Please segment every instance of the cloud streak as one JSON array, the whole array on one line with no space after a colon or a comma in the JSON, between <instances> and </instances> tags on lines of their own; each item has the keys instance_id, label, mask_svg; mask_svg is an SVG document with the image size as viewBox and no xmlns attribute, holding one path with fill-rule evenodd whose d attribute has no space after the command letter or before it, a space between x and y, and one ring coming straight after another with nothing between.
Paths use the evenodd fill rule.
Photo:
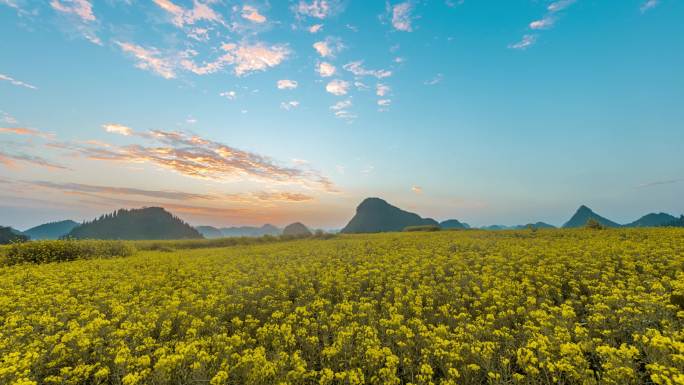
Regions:
<instances>
[{"instance_id":1,"label":"cloud streak","mask_svg":"<svg viewBox=\"0 0 684 385\"><path fill-rule=\"evenodd\" d=\"M0 151L0 165L3 165L7 167L16 167L18 162L43 167L54 169L67 170L69 169L64 166L54 163L43 158L42 157L24 154L11 154Z\"/></svg>"},{"instance_id":2,"label":"cloud streak","mask_svg":"<svg viewBox=\"0 0 684 385\"><path fill-rule=\"evenodd\" d=\"M294 184L313 189L330 192L337 191L334 185L328 178L313 170L281 166L271 158L232 147L221 143L183 132L175 131L153 130L148 132L140 133L134 131L130 134L155 143L154 145L140 144L121 146L103 146L53 142L51 147L67 150L90 159L104 161L151 164L190 177L220 181L235 179L242 180L246 179L281 184Z\"/></svg>"},{"instance_id":3,"label":"cloud streak","mask_svg":"<svg viewBox=\"0 0 684 385\"><path fill-rule=\"evenodd\" d=\"M55 136L51 133L46 133L41 131L29 128L17 127L12 128L0 128L0 133L5 133L9 134L22 135L35 136L45 138L50 138Z\"/></svg>"},{"instance_id":4,"label":"cloud streak","mask_svg":"<svg viewBox=\"0 0 684 385\"><path fill-rule=\"evenodd\" d=\"M1 74L0 75L0 81L6 81L15 86L17 86L32 89L36 91L37 87L19 80L13 78L7 75Z\"/></svg>"}]
</instances>

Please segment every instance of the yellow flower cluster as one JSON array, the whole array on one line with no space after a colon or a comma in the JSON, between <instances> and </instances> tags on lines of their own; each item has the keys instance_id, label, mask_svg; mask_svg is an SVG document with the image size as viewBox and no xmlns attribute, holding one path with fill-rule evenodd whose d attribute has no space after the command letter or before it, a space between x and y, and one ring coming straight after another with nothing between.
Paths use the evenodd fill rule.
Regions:
<instances>
[{"instance_id":1,"label":"yellow flower cluster","mask_svg":"<svg viewBox=\"0 0 684 385\"><path fill-rule=\"evenodd\" d=\"M684 384L684 231L675 229L634 230L622 229L601 231L579 230L482 232L478 231L361 235L236 247L174 251L143 251L131 257L0 267L0 384L207 384L216 385L325 384L444 385L481 384Z\"/></svg>"}]
</instances>

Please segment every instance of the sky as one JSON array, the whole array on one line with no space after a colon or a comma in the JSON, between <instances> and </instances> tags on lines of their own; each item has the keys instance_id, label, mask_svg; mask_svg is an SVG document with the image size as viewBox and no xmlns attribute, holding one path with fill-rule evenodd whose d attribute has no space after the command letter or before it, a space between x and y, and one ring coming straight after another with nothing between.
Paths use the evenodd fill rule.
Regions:
<instances>
[{"instance_id":1,"label":"sky","mask_svg":"<svg viewBox=\"0 0 684 385\"><path fill-rule=\"evenodd\" d=\"M255 1L203 0L0 0L0 224L22 229L62 219L88 220L115 209L162 206L193 225L284 225L298 220L314 228L341 228L364 197L380 196L396 206L439 220L455 218L476 226L494 224L512 225L543 221L560 226L582 203L617 222L627 223L649 212L684 213L684 2L673 0L590 1L586 0L407 0L287 0Z\"/></svg>"}]
</instances>

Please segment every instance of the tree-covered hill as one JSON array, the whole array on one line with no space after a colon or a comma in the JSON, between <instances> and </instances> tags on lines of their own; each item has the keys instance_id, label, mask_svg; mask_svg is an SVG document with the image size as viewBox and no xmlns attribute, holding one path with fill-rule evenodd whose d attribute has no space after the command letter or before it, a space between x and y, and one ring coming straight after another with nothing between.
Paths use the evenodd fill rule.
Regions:
<instances>
[{"instance_id":1,"label":"tree-covered hill","mask_svg":"<svg viewBox=\"0 0 684 385\"><path fill-rule=\"evenodd\" d=\"M138 209L121 209L110 214L106 214L97 219L75 228L67 234L67 238L88 239L114 239L137 240L184 239L202 239L202 235L194 228L162 208L155 207Z\"/></svg>"}]
</instances>

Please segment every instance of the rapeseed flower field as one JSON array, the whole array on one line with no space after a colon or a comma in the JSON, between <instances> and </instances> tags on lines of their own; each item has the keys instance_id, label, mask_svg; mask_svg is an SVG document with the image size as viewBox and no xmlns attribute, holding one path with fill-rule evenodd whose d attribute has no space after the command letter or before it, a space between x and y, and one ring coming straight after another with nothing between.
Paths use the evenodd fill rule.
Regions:
<instances>
[{"instance_id":1,"label":"rapeseed flower field","mask_svg":"<svg viewBox=\"0 0 684 385\"><path fill-rule=\"evenodd\" d=\"M218 248L169 251L140 251L129 257L0 267L0 384L251 384L413 384L417 385L506 384L684 384L684 231L673 229L620 229L597 231L586 230L402 233L364 235Z\"/></svg>"}]
</instances>

